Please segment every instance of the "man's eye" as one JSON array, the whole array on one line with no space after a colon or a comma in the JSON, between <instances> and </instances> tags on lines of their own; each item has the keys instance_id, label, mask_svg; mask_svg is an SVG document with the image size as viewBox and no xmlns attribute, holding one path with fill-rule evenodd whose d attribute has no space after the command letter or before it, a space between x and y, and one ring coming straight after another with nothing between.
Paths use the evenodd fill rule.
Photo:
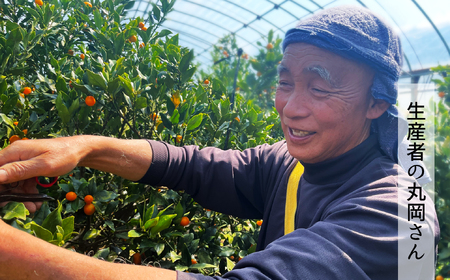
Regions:
<instances>
[{"instance_id":1,"label":"man's eye","mask_svg":"<svg viewBox=\"0 0 450 280\"><path fill-rule=\"evenodd\" d=\"M330 93L328 91L324 91L316 88L313 88L312 90L319 93Z\"/></svg>"}]
</instances>

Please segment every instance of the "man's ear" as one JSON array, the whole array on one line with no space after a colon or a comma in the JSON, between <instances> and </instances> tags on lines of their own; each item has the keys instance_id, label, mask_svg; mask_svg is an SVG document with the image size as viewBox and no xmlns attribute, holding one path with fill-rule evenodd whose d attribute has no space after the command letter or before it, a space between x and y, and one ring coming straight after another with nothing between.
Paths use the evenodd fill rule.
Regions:
<instances>
[{"instance_id":1,"label":"man's ear","mask_svg":"<svg viewBox=\"0 0 450 280\"><path fill-rule=\"evenodd\" d=\"M371 119L376 119L380 117L390 106L391 104L384 100L380 99L375 99L372 97L371 97L369 105L366 116L366 118Z\"/></svg>"}]
</instances>

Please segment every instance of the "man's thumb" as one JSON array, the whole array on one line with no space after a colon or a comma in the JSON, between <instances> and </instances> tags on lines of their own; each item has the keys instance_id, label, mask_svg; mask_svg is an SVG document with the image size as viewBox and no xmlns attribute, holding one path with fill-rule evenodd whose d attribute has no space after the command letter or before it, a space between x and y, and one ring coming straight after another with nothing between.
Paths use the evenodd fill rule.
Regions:
<instances>
[{"instance_id":1,"label":"man's thumb","mask_svg":"<svg viewBox=\"0 0 450 280\"><path fill-rule=\"evenodd\" d=\"M8 179L8 175L6 171L4 170L0 170L0 184L6 182Z\"/></svg>"}]
</instances>

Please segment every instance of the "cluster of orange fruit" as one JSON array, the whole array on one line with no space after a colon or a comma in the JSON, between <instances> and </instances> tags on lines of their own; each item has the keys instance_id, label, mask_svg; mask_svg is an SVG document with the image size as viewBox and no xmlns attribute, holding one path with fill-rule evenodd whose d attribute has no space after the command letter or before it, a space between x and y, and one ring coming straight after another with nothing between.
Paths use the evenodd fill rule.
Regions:
<instances>
[{"instance_id":1,"label":"cluster of orange fruit","mask_svg":"<svg viewBox=\"0 0 450 280\"><path fill-rule=\"evenodd\" d=\"M35 4L39 6L42 6L43 5L43 1L41 0L35 0Z\"/></svg>"},{"instance_id":2,"label":"cluster of orange fruit","mask_svg":"<svg viewBox=\"0 0 450 280\"><path fill-rule=\"evenodd\" d=\"M266 48L269 50L273 49L273 47L274 47L272 43L268 43L270 44L267 44Z\"/></svg>"},{"instance_id":3,"label":"cluster of orange fruit","mask_svg":"<svg viewBox=\"0 0 450 280\"><path fill-rule=\"evenodd\" d=\"M18 135L14 135L9 138L10 144L14 143L15 141L22 140L29 140L29 138L25 137L22 138ZM25 129L21 131L25 134L23 135L27 135L28 131L29 130ZM16 126L18 125L18 122L16 121L12 123Z\"/></svg>"},{"instance_id":4,"label":"cluster of orange fruit","mask_svg":"<svg viewBox=\"0 0 450 280\"><path fill-rule=\"evenodd\" d=\"M92 8L92 4L89 2L84 2L85 5L90 7L91 8Z\"/></svg>"},{"instance_id":5,"label":"cluster of orange fruit","mask_svg":"<svg viewBox=\"0 0 450 280\"><path fill-rule=\"evenodd\" d=\"M147 27L145 27L145 25L143 22L139 22L139 25L138 25L141 30L143 31L147 31Z\"/></svg>"},{"instance_id":6,"label":"cluster of orange fruit","mask_svg":"<svg viewBox=\"0 0 450 280\"><path fill-rule=\"evenodd\" d=\"M244 53L244 55L243 53L241 57L244 59L248 59L249 57L247 53Z\"/></svg>"},{"instance_id":7,"label":"cluster of orange fruit","mask_svg":"<svg viewBox=\"0 0 450 280\"><path fill-rule=\"evenodd\" d=\"M93 214L95 211L95 206L91 203L95 200L94 199L92 195L86 195L84 198L85 205L84 208L84 213L89 216ZM66 199L69 201L75 201L77 198L77 194L74 192L68 192L66 195Z\"/></svg>"}]
</instances>

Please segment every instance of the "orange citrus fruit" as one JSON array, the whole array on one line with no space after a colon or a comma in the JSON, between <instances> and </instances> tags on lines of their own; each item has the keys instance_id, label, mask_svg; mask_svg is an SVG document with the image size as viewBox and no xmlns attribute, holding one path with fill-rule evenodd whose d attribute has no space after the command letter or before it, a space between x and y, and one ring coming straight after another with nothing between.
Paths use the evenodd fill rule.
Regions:
<instances>
[{"instance_id":1,"label":"orange citrus fruit","mask_svg":"<svg viewBox=\"0 0 450 280\"><path fill-rule=\"evenodd\" d=\"M437 275L435 279L438 280L444 280L444 277L442 275L438 275L438 277Z\"/></svg>"},{"instance_id":2,"label":"orange citrus fruit","mask_svg":"<svg viewBox=\"0 0 450 280\"><path fill-rule=\"evenodd\" d=\"M259 226L261 226L263 222L262 220L259 220L255 223Z\"/></svg>"},{"instance_id":3,"label":"orange citrus fruit","mask_svg":"<svg viewBox=\"0 0 450 280\"><path fill-rule=\"evenodd\" d=\"M16 122L13 122L13 124L17 126L18 124L17 120Z\"/></svg>"},{"instance_id":4,"label":"orange citrus fruit","mask_svg":"<svg viewBox=\"0 0 450 280\"><path fill-rule=\"evenodd\" d=\"M95 210L95 206L92 204L86 204L84 207L84 213L89 216L93 214L94 214Z\"/></svg>"},{"instance_id":5,"label":"orange citrus fruit","mask_svg":"<svg viewBox=\"0 0 450 280\"><path fill-rule=\"evenodd\" d=\"M228 52L226 51L227 50L223 51L223 53L227 58L229 56Z\"/></svg>"},{"instance_id":6,"label":"orange citrus fruit","mask_svg":"<svg viewBox=\"0 0 450 280\"><path fill-rule=\"evenodd\" d=\"M17 135L12 135L14 136L11 136L9 140L11 145L13 143L16 141L21 140L21 138Z\"/></svg>"},{"instance_id":7,"label":"orange citrus fruit","mask_svg":"<svg viewBox=\"0 0 450 280\"><path fill-rule=\"evenodd\" d=\"M145 26L140 29L143 31L147 31L147 26L146 28Z\"/></svg>"},{"instance_id":8,"label":"orange citrus fruit","mask_svg":"<svg viewBox=\"0 0 450 280\"><path fill-rule=\"evenodd\" d=\"M177 135L176 137L176 141L177 143L181 143L182 137L181 135Z\"/></svg>"},{"instance_id":9,"label":"orange citrus fruit","mask_svg":"<svg viewBox=\"0 0 450 280\"><path fill-rule=\"evenodd\" d=\"M68 52L69 55L73 56L74 54L73 50L69 49Z\"/></svg>"},{"instance_id":10,"label":"orange citrus fruit","mask_svg":"<svg viewBox=\"0 0 450 280\"><path fill-rule=\"evenodd\" d=\"M138 252L134 254L133 257L133 263L137 265L140 265L142 263L141 258L141 254Z\"/></svg>"},{"instance_id":11,"label":"orange citrus fruit","mask_svg":"<svg viewBox=\"0 0 450 280\"><path fill-rule=\"evenodd\" d=\"M274 48L272 47L274 47L272 43L268 43L270 44L267 44L266 48L269 50Z\"/></svg>"},{"instance_id":12,"label":"orange citrus fruit","mask_svg":"<svg viewBox=\"0 0 450 280\"><path fill-rule=\"evenodd\" d=\"M85 56L83 53L81 55L80 53L80 58L84 60Z\"/></svg>"},{"instance_id":13,"label":"orange citrus fruit","mask_svg":"<svg viewBox=\"0 0 450 280\"><path fill-rule=\"evenodd\" d=\"M145 43L140 43L139 47L141 48L145 47Z\"/></svg>"},{"instance_id":14,"label":"orange citrus fruit","mask_svg":"<svg viewBox=\"0 0 450 280\"><path fill-rule=\"evenodd\" d=\"M157 118L157 114L155 113L153 113L151 119L152 117L152 119L154 122Z\"/></svg>"},{"instance_id":15,"label":"orange citrus fruit","mask_svg":"<svg viewBox=\"0 0 450 280\"><path fill-rule=\"evenodd\" d=\"M76 200L77 196L78 195L74 192L69 192L66 194L66 198L68 201L72 201Z\"/></svg>"},{"instance_id":16,"label":"orange citrus fruit","mask_svg":"<svg viewBox=\"0 0 450 280\"><path fill-rule=\"evenodd\" d=\"M87 204L92 204L92 203L94 199L92 195L86 195L84 198L84 202Z\"/></svg>"},{"instance_id":17,"label":"orange citrus fruit","mask_svg":"<svg viewBox=\"0 0 450 280\"><path fill-rule=\"evenodd\" d=\"M84 2L84 4L90 7L91 8L92 8L92 4L89 2Z\"/></svg>"},{"instance_id":18,"label":"orange citrus fruit","mask_svg":"<svg viewBox=\"0 0 450 280\"><path fill-rule=\"evenodd\" d=\"M235 117L235 120L239 122L240 122L240 118L239 117Z\"/></svg>"},{"instance_id":19,"label":"orange citrus fruit","mask_svg":"<svg viewBox=\"0 0 450 280\"><path fill-rule=\"evenodd\" d=\"M29 130L25 129L21 131L26 135L28 132L28 131Z\"/></svg>"},{"instance_id":20,"label":"orange citrus fruit","mask_svg":"<svg viewBox=\"0 0 450 280\"><path fill-rule=\"evenodd\" d=\"M91 107L95 105L96 101L94 97L92 96L87 96L85 100L85 103L86 105Z\"/></svg>"},{"instance_id":21,"label":"orange citrus fruit","mask_svg":"<svg viewBox=\"0 0 450 280\"><path fill-rule=\"evenodd\" d=\"M139 25L138 23L139 28L143 29L141 28L145 27L145 24L143 22L139 22Z\"/></svg>"},{"instance_id":22,"label":"orange citrus fruit","mask_svg":"<svg viewBox=\"0 0 450 280\"><path fill-rule=\"evenodd\" d=\"M190 221L188 217L182 217L180 224L181 226L185 226L189 225Z\"/></svg>"},{"instance_id":23,"label":"orange citrus fruit","mask_svg":"<svg viewBox=\"0 0 450 280\"><path fill-rule=\"evenodd\" d=\"M29 140L29 138L25 137L24 137L20 140Z\"/></svg>"},{"instance_id":24,"label":"orange citrus fruit","mask_svg":"<svg viewBox=\"0 0 450 280\"><path fill-rule=\"evenodd\" d=\"M442 91L438 93L438 96L441 98L443 98L445 95L446 94Z\"/></svg>"},{"instance_id":25,"label":"orange citrus fruit","mask_svg":"<svg viewBox=\"0 0 450 280\"><path fill-rule=\"evenodd\" d=\"M133 36L129 37L129 41L132 42L136 42L137 41L137 37L135 35L131 35Z\"/></svg>"},{"instance_id":26,"label":"orange citrus fruit","mask_svg":"<svg viewBox=\"0 0 450 280\"><path fill-rule=\"evenodd\" d=\"M197 264L197 261L195 259L191 259L191 264Z\"/></svg>"},{"instance_id":27,"label":"orange citrus fruit","mask_svg":"<svg viewBox=\"0 0 450 280\"><path fill-rule=\"evenodd\" d=\"M178 107L181 102L181 100L179 94L173 94L171 98L171 100L175 107L175 109Z\"/></svg>"},{"instance_id":28,"label":"orange citrus fruit","mask_svg":"<svg viewBox=\"0 0 450 280\"><path fill-rule=\"evenodd\" d=\"M31 93L32 91L30 87L25 87L23 90L23 94L27 95Z\"/></svg>"},{"instance_id":29,"label":"orange citrus fruit","mask_svg":"<svg viewBox=\"0 0 450 280\"><path fill-rule=\"evenodd\" d=\"M39 6L42 6L43 5L43 1L41 0L35 0L35 4Z\"/></svg>"},{"instance_id":30,"label":"orange citrus fruit","mask_svg":"<svg viewBox=\"0 0 450 280\"><path fill-rule=\"evenodd\" d=\"M204 82L204 84L208 85L210 83L208 79L207 78Z\"/></svg>"}]
</instances>

